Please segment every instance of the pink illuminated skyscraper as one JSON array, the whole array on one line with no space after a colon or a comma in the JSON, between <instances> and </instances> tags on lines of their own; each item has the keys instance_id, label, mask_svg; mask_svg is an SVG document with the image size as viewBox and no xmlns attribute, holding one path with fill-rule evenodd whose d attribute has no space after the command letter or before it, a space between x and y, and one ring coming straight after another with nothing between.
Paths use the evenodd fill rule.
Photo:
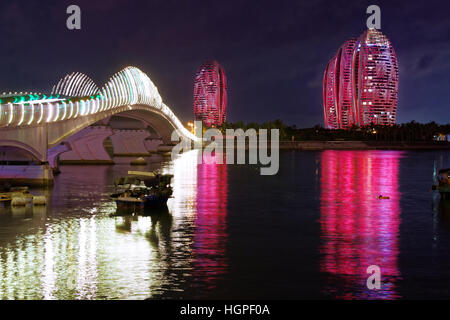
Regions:
<instances>
[{"instance_id":1,"label":"pink illuminated skyscraper","mask_svg":"<svg viewBox=\"0 0 450 320\"><path fill-rule=\"evenodd\" d=\"M196 120L201 120L206 126L211 127L220 126L226 119L227 97L227 85L225 73L223 67L216 61L208 61L201 65L196 74L194 86L194 114Z\"/></svg>"},{"instance_id":2,"label":"pink illuminated skyscraper","mask_svg":"<svg viewBox=\"0 0 450 320\"><path fill-rule=\"evenodd\" d=\"M356 41L355 39L350 39L343 44L340 48L338 52L339 69L339 92L337 100L338 102L339 110L340 128L347 128L351 127L354 123L353 99L352 96L352 76L353 68L352 70L353 54L354 50Z\"/></svg>"},{"instance_id":3,"label":"pink illuminated skyscraper","mask_svg":"<svg viewBox=\"0 0 450 320\"><path fill-rule=\"evenodd\" d=\"M325 71L323 84L324 96L324 120L326 128L335 129L349 128L353 125L363 126L371 124L390 125L395 124L396 117L399 75L397 59L392 45L386 36L376 29L368 29L357 40L351 39L345 42L339 49L336 54L329 62Z\"/></svg>"},{"instance_id":4,"label":"pink illuminated skyscraper","mask_svg":"<svg viewBox=\"0 0 450 320\"><path fill-rule=\"evenodd\" d=\"M339 128L339 112L337 103L338 89L338 81L339 77L336 76L337 62L336 57L333 57L328 63L324 74L323 87L324 114L325 127Z\"/></svg>"}]
</instances>

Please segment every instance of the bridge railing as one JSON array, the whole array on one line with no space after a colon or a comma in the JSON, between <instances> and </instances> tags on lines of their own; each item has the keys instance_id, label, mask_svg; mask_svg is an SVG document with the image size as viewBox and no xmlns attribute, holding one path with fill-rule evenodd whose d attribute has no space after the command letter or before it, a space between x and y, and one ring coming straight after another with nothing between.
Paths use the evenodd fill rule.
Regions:
<instances>
[{"instance_id":1,"label":"bridge railing","mask_svg":"<svg viewBox=\"0 0 450 320\"><path fill-rule=\"evenodd\" d=\"M83 97L67 97L39 95L32 95L17 97L9 97L0 99L0 127L19 127L40 125L73 119L91 115L125 106L142 105L148 106L151 111L156 111L168 120L174 128L180 131L181 135L193 140L199 139L185 128L169 107L163 103L156 87L147 75L137 68L133 67L126 67L111 77L109 81L94 95ZM68 92L77 92L77 86L84 86L83 82L66 81L64 83L71 87Z\"/></svg>"},{"instance_id":2,"label":"bridge railing","mask_svg":"<svg viewBox=\"0 0 450 320\"><path fill-rule=\"evenodd\" d=\"M116 108L112 102L105 99L97 98L91 99L73 101L63 100L55 102L47 102L25 103L15 104L11 103L5 104L0 104L0 128L10 127L11 128L17 127L36 126L63 121L80 117L87 116ZM182 135L192 140L197 140L197 137L184 127L180 120L176 116L168 106L162 103L160 107L148 106L151 109L156 109L170 121L174 127L180 131Z\"/></svg>"}]
</instances>

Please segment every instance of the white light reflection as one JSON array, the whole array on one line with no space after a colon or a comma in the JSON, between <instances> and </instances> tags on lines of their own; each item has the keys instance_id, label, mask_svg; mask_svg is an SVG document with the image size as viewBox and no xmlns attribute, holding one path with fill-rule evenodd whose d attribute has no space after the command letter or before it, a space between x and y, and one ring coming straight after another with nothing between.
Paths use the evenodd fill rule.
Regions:
<instances>
[{"instance_id":1,"label":"white light reflection","mask_svg":"<svg viewBox=\"0 0 450 320\"><path fill-rule=\"evenodd\" d=\"M169 199L168 204L170 211L174 217L178 217L181 215L186 214L190 216L194 216L196 212L197 184L197 159L199 150L192 150L181 154L173 161L162 166L162 174L172 174L174 175L172 183L173 189L173 198ZM176 222L179 219L175 219Z\"/></svg>"},{"instance_id":2,"label":"white light reflection","mask_svg":"<svg viewBox=\"0 0 450 320\"><path fill-rule=\"evenodd\" d=\"M54 257L52 235L52 225L48 225L44 237L44 268L42 277L43 279L42 283L43 287L43 296L45 300L51 300L55 299L53 295L53 292L55 288L55 277L56 277L54 269Z\"/></svg>"},{"instance_id":3,"label":"white light reflection","mask_svg":"<svg viewBox=\"0 0 450 320\"><path fill-rule=\"evenodd\" d=\"M86 237L86 226L85 219L80 219L80 222L78 236L78 245L79 249L77 259L78 257L78 265L76 285L77 296L78 300L83 298L83 293L86 280L85 276L86 276Z\"/></svg>"},{"instance_id":4,"label":"white light reflection","mask_svg":"<svg viewBox=\"0 0 450 320\"><path fill-rule=\"evenodd\" d=\"M80 219L80 223L78 237L78 268L76 284L77 299L93 299L96 297L98 276L97 271L97 258L96 260L97 250L96 219L93 216L89 219Z\"/></svg>"},{"instance_id":5,"label":"white light reflection","mask_svg":"<svg viewBox=\"0 0 450 320\"><path fill-rule=\"evenodd\" d=\"M1 252L0 253L0 279L4 279L3 268L3 262ZM4 295L3 285L3 281L0 281L0 299L3 299Z\"/></svg>"}]
</instances>

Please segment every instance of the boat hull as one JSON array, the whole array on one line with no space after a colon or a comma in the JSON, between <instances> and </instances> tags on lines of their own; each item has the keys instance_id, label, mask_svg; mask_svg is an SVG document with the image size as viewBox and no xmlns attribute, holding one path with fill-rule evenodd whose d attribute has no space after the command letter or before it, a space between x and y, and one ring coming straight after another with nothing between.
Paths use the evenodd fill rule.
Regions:
<instances>
[{"instance_id":1,"label":"boat hull","mask_svg":"<svg viewBox=\"0 0 450 320\"><path fill-rule=\"evenodd\" d=\"M150 211L160 209L167 208L167 202L170 196L149 196L142 199L136 199L133 201L129 199L125 200L118 198L114 198L118 209L122 212L127 212L131 210L135 212L138 211L140 212L145 211Z\"/></svg>"}]
</instances>

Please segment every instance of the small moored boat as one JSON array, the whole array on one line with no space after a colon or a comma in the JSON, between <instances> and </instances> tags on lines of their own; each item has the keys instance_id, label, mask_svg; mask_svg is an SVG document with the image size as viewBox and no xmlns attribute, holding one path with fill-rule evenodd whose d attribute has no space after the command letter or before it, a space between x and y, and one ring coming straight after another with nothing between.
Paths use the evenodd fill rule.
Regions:
<instances>
[{"instance_id":1,"label":"small moored boat","mask_svg":"<svg viewBox=\"0 0 450 320\"><path fill-rule=\"evenodd\" d=\"M136 209L157 209L166 206L167 200L172 196L172 187L170 186L172 175L165 175L148 172L129 171L130 176L120 178L115 180L116 193L112 194L111 196L116 202L118 208L123 209L129 208Z\"/></svg>"}]
</instances>

